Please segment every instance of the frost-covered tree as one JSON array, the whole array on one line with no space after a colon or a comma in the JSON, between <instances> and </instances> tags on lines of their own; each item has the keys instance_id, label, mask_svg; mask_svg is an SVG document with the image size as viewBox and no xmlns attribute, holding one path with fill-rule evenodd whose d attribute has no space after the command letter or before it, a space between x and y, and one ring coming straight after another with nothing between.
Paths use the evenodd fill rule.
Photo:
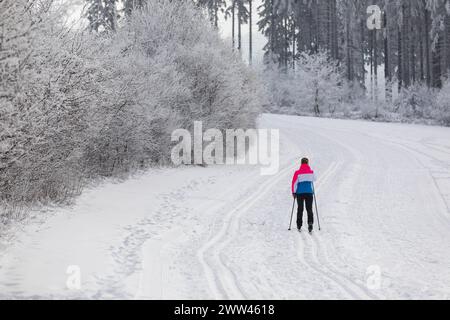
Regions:
<instances>
[{"instance_id":1,"label":"frost-covered tree","mask_svg":"<svg viewBox=\"0 0 450 320\"><path fill-rule=\"evenodd\" d=\"M104 0L104 21L105 29L108 30L112 31L116 31L117 27L117 20L118 16L117 7L117 3L116 5L117 0Z\"/></svg>"},{"instance_id":2,"label":"frost-covered tree","mask_svg":"<svg viewBox=\"0 0 450 320\"><path fill-rule=\"evenodd\" d=\"M316 53L320 50L326 50L331 59L338 60L346 69L346 76L349 81L358 83L363 87L368 84L372 96L376 99L381 66L384 66L384 75L390 84L386 90L386 97L392 96L392 87L395 83L399 89L411 86L418 82L427 83L429 87L440 88L443 79L447 78L450 67L450 2L446 0L377 0L373 1L361 0L281 0L263 0L260 10L259 27L268 40L264 50L267 58L277 61L283 68L290 62L293 66L299 53ZM378 5L381 9L381 30L368 30L367 23L369 5Z\"/></svg>"},{"instance_id":3,"label":"frost-covered tree","mask_svg":"<svg viewBox=\"0 0 450 320\"><path fill-rule=\"evenodd\" d=\"M8 30L7 39L0 49L2 57L5 53L9 58L0 62L7 64L0 69L0 79L8 79L7 92L0 97L0 126L0 155L2 165L0 171L0 192L4 199L14 202L26 202L41 199L61 199L73 193L79 181L79 173L80 161L83 145L87 141L85 133L88 105L92 102L97 86L92 69L80 59L80 53L84 50L83 41L75 34L67 33L50 10L51 1L8 1L0 2L0 15L4 13L7 17L2 17L3 27Z\"/></svg>"},{"instance_id":4,"label":"frost-covered tree","mask_svg":"<svg viewBox=\"0 0 450 320\"><path fill-rule=\"evenodd\" d=\"M282 18L279 14L278 0L264 0L259 10L260 14L260 20L258 21L258 25L259 31L263 33L266 37L267 41L266 45L264 47L264 52L266 64L271 64L276 61L281 65L284 48L281 43L281 37L283 34L282 22Z\"/></svg>"},{"instance_id":5,"label":"frost-covered tree","mask_svg":"<svg viewBox=\"0 0 450 320\"><path fill-rule=\"evenodd\" d=\"M3 0L0 6L0 56L0 205L11 204L15 206L48 201L64 201L76 194L88 179L121 175L156 164L167 164L170 158L171 132L178 128L191 129L194 120L204 121L204 127L227 128L242 128L253 127L263 101L263 95L256 77L222 41L218 33L193 3L167 0L153 0L129 17L128 22L117 28L114 34L75 32L65 27L50 8L51 2L22 0Z\"/></svg>"},{"instance_id":6,"label":"frost-covered tree","mask_svg":"<svg viewBox=\"0 0 450 320\"><path fill-rule=\"evenodd\" d=\"M341 104L349 99L350 88L346 80L338 66L338 62L329 59L327 51L323 50L315 54L308 54L304 53L300 56L295 73L280 73L275 64L271 64L266 70L264 76L267 80L266 84L269 91L273 104L279 106L283 112L297 114L332 115L338 110Z\"/></svg>"},{"instance_id":7,"label":"frost-covered tree","mask_svg":"<svg viewBox=\"0 0 450 320\"><path fill-rule=\"evenodd\" d=\"M226 5L226 1L224 0L196 0L197 4L202 7L206 8L208 14L211 22L216 28L218 27L219 15L220 13L224 13L225 11Z\"/></svg>"},{"instance_id":8,"label":"frost-covered tree","mask_svg":"<svg viewBox=\"0 0 450 320\"><path fill-rule=\"evenodd\" d=\"M86 14L89 24L89 30L97 32L101 30L115 31L117 27L118 12L117 11L117 4L118 0L85 0L87 5ZM130 8L130 4L125 3L126 7L125 8L126 12L129 12ZM134 1L132 4L135 5Z\"/></svg>"},{"instance_id":9,"label":"frost-covered tree","mask_svg":"<svg viewBox=\"0 0 450 320\"><path fill-rule=\"evenodd\" d=\"M250 14L248 4L248 0L230 0L229 6L225 9L225 19L229 19L231 16L232 38L232 45L233 49L237 48L239 52L242 48L242 26L248 23L250 18L249 15ZM237 46L236 45L236 26L237 28Z\"/></svg>"},{"instance_id":10,"label":"frost-covered tree","mask_svg":"<svg viewBox=\"0 0 450 320\"><path fill-rule=\"evenodd\" d=\"M89 29L92 31L98 32L101 26L103 26L104 22L104 7L103 0L86 0L87 2L87 7L86 16L89 22Z\"/></svg>"},{"instance_id":11,"label":"frost-covered tree","mask_svg":"<svg viewBox=\"0 0 450 320\"><path fill-rule=\"evenodd\" d=\"M441 123L447 126L450 126L450 82L448 79L444 84L442 89L439 93L437 99L437 103L438 107L436 111L436 115L433 117L441 120Z\"/></svg>"},{"instance_id":12,"label":"frost-covered tree","mask_svg":"<svg viewBox=\"0 0 450 320\"><path fill-rule=\"evenodd\" d=\"M132 12L136 9L142 9L145 4L147 0L122 0L123 5L123 9L125 13L126 16L130 16Z\"/></svg>"},{"instance_id":13,"label":"frost-covered tree","mask_svg":"<svg viewBox=\"0 0 450 320\"><path fill-rule=\"evenodd\" d=\"M299 71L298 78L302 79L303 84L299 90L301 90L305 105L310 105L313 109L314 115L319 115L323 112L323 108L326 108L326 112L334 113L335 109L347 93L346 81L342 78L340 70L338 68L338 61L329 60L327 51L320 51L316 54L311 55L307 54L302 54L299 60Z\"/></svg>"}]
</instances>

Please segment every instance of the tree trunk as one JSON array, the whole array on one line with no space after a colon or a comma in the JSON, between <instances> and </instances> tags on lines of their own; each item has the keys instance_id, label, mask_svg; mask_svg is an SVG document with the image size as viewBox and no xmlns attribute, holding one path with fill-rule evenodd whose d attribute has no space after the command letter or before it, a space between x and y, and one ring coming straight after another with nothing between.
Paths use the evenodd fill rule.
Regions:
<instances>
[{"instance_id":1,"label":"tree trunk","mask_svg":"<svg viewBox=\"0 0 450 320\"><path fill-rule=\"evenodd\" d=\"M370 32L369 30L369 54L370 74L370 97L372 101L374 98L374 38L375 30L371 30Z\"/></svg>"},{"instance_id":2,"label":"tree trunk","mask_svg":"<svg viewBox=\"0 0 450 320\"><path fill-rule=\"evenodd\" d=\"M433 77L432 86L435 88L441 88L442 86L442 82L441 78L442 74L442 67L441 62L442 58L441 53L442 55L442 50L443 38L441 32L438 36L438 38L435 50L433 50L432 55L433 64L432 67L432 79Z\"/></svg>"},{"instance_id":3,"label":"tree trunk","mask_svg":"<svg viewBox=\"0 0 450 320\"><path fill-rule=\"evenodd\" d=\"M242 10L241 3L239 2L238 7L238 44L238 50L241 54L242 44ZM243 0L238 0L238 1L242 1Z\"/></svg>"},{"instance_id":4,"label":"tree trunk","mask_svg":"<svg viewBox=\"0 0 450 320\"><path fill-rule=\"evenodd\" d=\"M389 27L386 13L384 13L385 34L384 35L384 57L385 79L385 97L386 101L390 101L392 97L390 87L392 82L392 78L390 65L389 38Z\"/></svg>"},{"instance_id":5,"label":"tree trunk","mask_svg":"<svg viewBox=\"0 0 450 320\"><path fill-rule=\"evenodd\" d=\"M326 33L327 50L330 57L333 57L332 40L332 33L333 33L332 29L332 25L331 20L332 20L331 15L331 2L332 1L328 0L326 2Z\"/></svg>"},{"instance_id":6,"label":"tree trunk","mask_svg":"<svg viewBox=\"0 0 450 320\"><path fill-rule=\"evenodd\" d=\"M353 43L351 38L350 27L351 9L349 4L347 4L347 8L345 29L346 47L346 61L347 73L347 77L349 81L353 81L354 80L354 76L352 67L353 63L352 54L352 47Z\"/></svg>"},{"instance_id":7,"label":"tree trunk","mask_svg":"<svg viewBox=\"0 0 450 320\"><path fill-rule=\"evenodd\" d=\"M316 116L320 116L319 99L319 89L317 84L316 88L315 97L315 104L314 108L315 114Z\"/></svg>"},{"instance_id":8,"label":"tree trunk","mask_svg":"<svg viewBox=\"0 0 450 320\"><path fill-rule=\"evenodd\" d=\"M374 52L374 97L377 102L378 98L378 48L377 29L373 30L373 34Z\"/></svg>"},{"instance_id":9,"label":"tree trunk","mask_svg":"<svg viewBox=\"0 0 450 320\"><path fill-rule=\"evenodd\" d=\"M421 24L419 24L419 60L420 66L419 64L420 70L420 80L422 83L425 79L424 60L424 38L423 25Z\"/></svg>"},{"instance_id":10,"label":"tree trunk","mask_svg":"<svg viewBox=\"0 0 450 320\"><path fill-rule=\"evenodd\" d=\"M411 23L410 31L411 29L410 37L412 37L411 46L410 59L411 71L411 75L412 83L414 84L416 81L416 48L415 44L416 38L413 25Z\"/></svg>"},{"instance_id":11,"label":"tree trunk","mask_svg":"<svg viewBox=\"0 0 450 320\"><path fill-rule=\"evenodd\" d=\"M316 6L316 22L317 20L316 27L316 53L318 53L321 46L321 36L320 32L321 26L321 20L320 5L319 7L320 0L316 0L315 4Z\"/></svg>"},{"instance_id":12,"label":"tree trunk","mask_svg":"<svg viewBox=\"0 0 450 320\"><path fill-rule=\"evenodd\" d=\"M398 90L400 93L403 83L403 74L402 70L403 70L402 44L402 36L400 26L398 28L398 73L397 71L398 77Z\"/></svg>"},{"instance_id":13,"label":"tree trunk","mask_svg":"<svg viewBox=\"0 0 450 320\"><path fill-rule=\"evenodd\" d=\"M252 14L253 16L252 0L249 0L249 65L252 65L253 55L253 41L252 36L253 38L253 32L252 27L253 29L252 22L253 24L253 19Z\"/></svg>"},{"instance_id":14,"label":"tree trunk","mask_svg":"<svg viewBox=\"0 0 450 320\"><path fill-rule=\"evenodd\" d=\"M431 48L430 37L430 13L428 9L425 9L424 16L425 14L425 51L426 67L426 71L427 83L428 87L431 87L431 61L430 52ZM424 5L426 5L426 1L424 0L423 1Z\"/></svg>"},{"instance_id":15,"label":"tree trunk","mask_svg":"<svg viewBox=\"0 0 450 320\"><path fill-rule=\"evenodd\" d=\"M366 72L365 57L365 53L363 49L365 41L366 41L365 32L365 28L366 28L364 19L361 19L361 50L361 64L362 68L361 73L361 77L360 82L365 91L366 89Z\"/></svg>"},{"instance_id":16,"label":"tree trunk","mask_svg":"<svg viewBox=\"0 0 450 320\"><path fill-rule=\"evenodd\" d=\"M232 11L231 9L232 15L232 46L233 50L234 50L236 46L235 43L235 0L233 0L232 5Z\"/></svg>"},{"instance_id":17,"label":"tree trunk","mask_svg":"<svg viewBox=\"0 0 450 320\"><path fill-rule=\"evenodd\" d=\"M410 61L409 56L410 46L409 37L410 39L409 30L410 32L409 23L409 15L408 10L409 6L405 3L408 1L404 1L402 7L403 16L402 27L402 40L403 68L402 73L404 86L409 88L410 82Z\"/></svg>"},{"instance_id":18,"label":"tree trunk","mask_svg":"<svg viewBox=\"0 0 450 320\"><path fill-rule=\"evenodd\" d=\"M295 70L296 52L296 27L295 18L292 23L292 69Z\"/></svg>"},{"instance_id":19,"label":"tree trunk","mask_svg":"<svg viewBox=\"0 0 450 320\"><path fill-rule=\"evenodd\" d=\"M336 0L332 0L332 16L333 22L332 20L333 36L333 41L332 45L334 54L333 55L334 59L339 60L339 55L338 30L338 26L337 7L337 2Z\"/></svg>"},{"instance_id":20,"label":"tree trunk","mask_svg":"<svg viewBox=\"0 0 450 320\"><path fill-rule=\"evenodd\" d=\"M445 78L448 78L448 73L450 66L450 17L447 15L444 19L444 26L445 28L443 32L444 34L444 44L442 57L443 59L443 71Z\"/></svg>"},{"instance_id":21,"label":"tree trunk","mask_svg":"<svg viewBox=\"0 0 450 320\"><path fill-rule=\"evenodd\" d=\"M218 12L219 8L217 7L217 3L216 6L214 9L214 26L217 30L218 26Z\"/></svg>"}]
</instances>

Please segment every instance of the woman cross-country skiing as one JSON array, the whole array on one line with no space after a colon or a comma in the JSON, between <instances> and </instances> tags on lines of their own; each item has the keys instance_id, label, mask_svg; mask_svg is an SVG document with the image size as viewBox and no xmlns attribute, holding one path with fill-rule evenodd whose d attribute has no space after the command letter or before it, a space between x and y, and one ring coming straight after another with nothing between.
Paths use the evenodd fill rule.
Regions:
<instances>
[{"instance_id":1,"label":"woman cross-country skiing","mask_svg":"<svg viewBox=\"0 0 450 320\"><path fill-rule=\"evenodd\" d=\"M317 180L313 170L309 167L309 159L303 158L301 161L301 166L299 170L295 172L292 182L292 191L293 197L297 199L298 204L297 221L297 227L300 232L303 225L303 214L305 205L308 216L308 231L311 232L313 231L314 218L313 211L314 191L313 182Z\"/></svg>"}]
</instances>

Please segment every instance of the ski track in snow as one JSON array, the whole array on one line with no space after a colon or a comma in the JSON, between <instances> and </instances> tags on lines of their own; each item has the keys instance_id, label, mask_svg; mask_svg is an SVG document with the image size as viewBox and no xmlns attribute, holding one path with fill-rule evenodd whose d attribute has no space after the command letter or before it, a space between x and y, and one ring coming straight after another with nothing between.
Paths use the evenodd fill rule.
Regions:
<instances>
[{"instance_id":1,"label":"ski track in snow","mask_svg":"<svg viewBox=\"0 0 450 320\"><path fill-rule=\"evenodd\" d=\"M350 299L379 299L379 297L371 292L363 285L357 283L348 276L341 272L333 268L333 263L328 260L326 253L326 248L324 248L314 232L311 238L314 241L298 241L298 245L306 248L302 250L307 250L309 246L311 252L310 259L306 258L305 261L310 261L317 262L316 267L324 276L329 278L339 286L348 294ZM323 175L316 188L317 193L320 194L323 188L323 186L329 184L332 179L337 173L340 168L342 168L344 162L341 160L332 164ZM308 154L315 155L310 149Z\"/></svg>"},{"instance_id":2,"label":"ski track in snow","mask_svg":"<svg viewBox=\"0 0 450 320\"><path fill-rule=\"evenodd\" d=\"M259 175L259 168L250 166L171 169L150 172L122 183L114 183L86 190L73 207L50 210L52 214L18 226L10 241L0 242L0 298L181 299L402 299L450 299L450 169L450 128L266 115L260 120L260 128L280 128L280 171L276 176L264 177ZM322 232L316 229L312 235L287 230L292 206L290 191L291 176L298 165L299 157L308 155L319 178L316 187ZM81 265L83 285L80 291L68 290L66 268L70 265ZM369 266L378 266L381 271L380 288L368 289L367 272Z\"/></svg>"},{"instance_id":3,"label":"ski track in snow","mask_svg":"<svg viewBox=\"0 0 450 320\"><path fill-rule=\"evenodd\" d=\"M298 245L301 249L298 251L302 261L307 265L309 265L312 269L329 279L341 288L342 292L350 298L353 299L359 299L363 298L370 299L376 299L377 297L369 292L362 286L356 283L350 278L344 274L334 269L331 262L329 261L324 253L324 249L321 244L315 233L311 235L306 235L306 231L302 233L302 238L297 241ZM340 166L335 164L325 172L320 183L315 190L320 193L322 184L327 183Z\"/></svg>"},{"instance_id":4,"label":"ski track in snow","mask_svg":"<svg viewBox=\"0 0 450 320\"><path fill-rule=\"evenodd\" d=\"M239 231L240 217L253 205L267 193L271 191L271 187L279 181L286 178L287 175L291 174L295 167L291 166L283 169L275 176L269 178L263 183L249 196L244 199L233 209L227 215L220 231L199 250L198 255L208 277L209 283L217 299L243 299L247 298L239 285L233 272L225 263L222 252L231 242L235 238ZM208 259L208 254L213 258Z\"/></svg>"}]
</instances>

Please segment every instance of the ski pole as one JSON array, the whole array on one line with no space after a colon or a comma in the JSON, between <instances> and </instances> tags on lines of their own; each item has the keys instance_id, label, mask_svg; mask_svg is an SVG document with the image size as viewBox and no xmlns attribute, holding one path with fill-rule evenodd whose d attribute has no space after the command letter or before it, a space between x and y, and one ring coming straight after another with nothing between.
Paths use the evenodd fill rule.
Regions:
<instances>
[{"instance_id":1,"label":"ski pole","mask_svg":"<svg viewBox=\"0 0 450 320\"><path fill-rule=\"evenodd\" d=\"M293 216L294 212L295 204L295 199L296 201L295 197L294 197L291 216L290 223L290 225L288 231L291 231L292 223Z\"/></svg>"},{"instance_id":2,"label":"ski pole","mask_svg":"<svg viewBox=\"0 0 450 320\"><path fill-rule=\"evenodd\" d=\"M317 203L316 194L314 184L313 185L314 199L316 211L317 218L319 230L320 231L321 229L319 216Z\"/></svg>"}]
</instances>

